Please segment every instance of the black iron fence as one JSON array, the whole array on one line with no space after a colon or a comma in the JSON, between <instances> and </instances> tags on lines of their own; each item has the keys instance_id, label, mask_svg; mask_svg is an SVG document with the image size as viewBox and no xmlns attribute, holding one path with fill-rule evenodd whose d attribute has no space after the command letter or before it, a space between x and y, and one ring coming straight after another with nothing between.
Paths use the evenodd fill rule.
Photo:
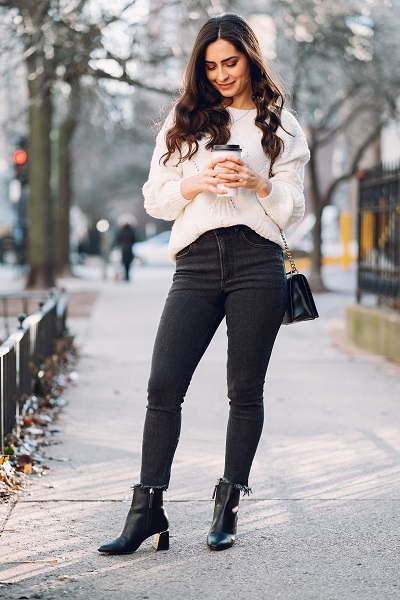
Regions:
<instances>
[{"instance_id":1,"label":"black iron fence","mask_svg":"<svg viewBox=\"0 0 400 600\"><path fill-rule=\"evenodd\" d=\"M49 294L47 299L41 300L39 309L28 316L21 314L19 318L20 326L5 341L0 347L0 430L2 450L5 436L11 431L18 420L22 399L31 394L32 388L31 364L40 365L41 361L53 353L54 341L65 334L68 299L67 293L63 290L53 289ZM13 294L13 299L27 300L28 295L31 299L33 294ZM6 296L0 296L1 302Z\"/></svg>"},{"instance_id":2,"label":"black iron fence","mask_svg":"<svg viewBox=\"0 0 400 600\"><path fill-rule=\"evenodd\" d=\"M362 296L367 294L375 296L379 305L385 305L400 309L400 166L390 167L379 165L360 174L359 193L359 208L358 229L359 249L357 298L359 302Z\"/></svg>"},{"instance_id":3,"label":"black iron fence","mask_svg":"<svg viewBox=\"0 0 400 600\"><path fill-rule=\"evenodd\" d=\"M0 295L0 336L1 344L13 332L18 324L17 315L22 314L29 315L34 312L53 296L55 292L52 288L48 290L40 291L19 292Z\"/></svg>"}]
</instances>

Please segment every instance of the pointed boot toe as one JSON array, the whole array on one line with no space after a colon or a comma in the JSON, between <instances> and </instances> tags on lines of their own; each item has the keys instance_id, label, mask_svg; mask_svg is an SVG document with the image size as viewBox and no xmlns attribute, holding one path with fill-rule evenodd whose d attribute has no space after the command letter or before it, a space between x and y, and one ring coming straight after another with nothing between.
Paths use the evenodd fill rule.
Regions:
<instances>
[{"instance_id":1,"label":"pointed boot toe","mask_svg":"<svg viewBox=\"0 0 400 600\"><path fill-rule=\"evenodd\" d=\"M135 547L131 546L128 541L120 536L120 537L112 541L106 543L102 545L97 550L102 553L113 554L126 554L134 552L140 544Z\"/></svg>"},{"instance_id":2,"label":"pointed boot toe","mask_svg":"<svg viewBox=\"0 0 400 600\"><path fill-rule=\"evenodd\" d=\"M131 507L128 514L123 530L119 536L114 540L101 545L97 550L102 553L115 555L122 554L129 554L135 552L142 543L146 539L153 535L156 536L152 546L157 550L167 550L169 547L169 528L168 517L163 505L163 491L158 489L140 488L135 488Z\"/></svg>"},{"instance_id":3,"label":"pointed boot toe","mask_svg":"<svg viewBox=\"0 0 400 600\"><path fill-rule=\"evenodd\" d=\"M235 541L236 537L235 535L216 533L210 533L207 538L207 544L210 549L218 551L224 550L232 547Z\"/></svg>"}]
</instances>

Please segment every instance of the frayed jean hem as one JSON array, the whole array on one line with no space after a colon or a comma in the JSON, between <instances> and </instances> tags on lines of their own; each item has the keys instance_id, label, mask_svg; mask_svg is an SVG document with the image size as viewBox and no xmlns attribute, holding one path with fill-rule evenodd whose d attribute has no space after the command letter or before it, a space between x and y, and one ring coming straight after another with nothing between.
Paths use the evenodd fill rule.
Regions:
<instances>
[{"instance_id":1,"label":"frayed jean hem","mask_svg":"<svg viewBox=\"0 0 400 600\"><path fill-rule=\"evenodd\" d=\"M168 486L163 485L159 486L155 485L146 485L139 483L135 483L131 485L131 489L139 488L146 489L151 489L156 490L167 491L168 487Z\"/></svg>"},{"instance_id":2,"label":"frayed jean hem","mask_svg":"<svg viewBox=\"0 0 400 600\"><path fill-rule=\"evenodd\" d=\"M235 489L239 489L243 494L243 496L249 496L253 493L251 488L246 485L241 484L229 481L229 480L224 477L221 478L217 480L217 485L222 482L224 483L228 483L232 484Z\"/></svg>"}]
</instances>

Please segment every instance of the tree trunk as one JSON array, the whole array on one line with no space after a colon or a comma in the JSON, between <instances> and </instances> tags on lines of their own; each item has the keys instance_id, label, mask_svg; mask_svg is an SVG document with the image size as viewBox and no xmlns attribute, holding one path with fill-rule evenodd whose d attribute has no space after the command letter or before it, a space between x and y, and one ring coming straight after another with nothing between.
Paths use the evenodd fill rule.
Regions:
<instances>
[{"instance_id":1,"label":"tree trunk","mask_svg":"<svg viewBox=\"0 0 400 600\"><path fill-rule=\"evenodd\" d=\"M57 275L63 276L71 274L70 263L70 212L72 192L71 183L71 169L72 165L71 148L72 138L77 125L77 121L79 98L79 86L77 82L71 85L71 94L68 114L61 123L59 129L58 173L58 198L55 225L55 229L57 237L56 258L56 267Z\"/></svg>"},{"instance_id":2,"label":"tree trunk","mask_svg":"<svg viewBox=\"0 0 400 600\"><path fill-rule=\"evenodd\" d=\"M51 87L44 71L40 73L36 72L35 64L30 65L28 60L29 72L36 75L28 80L29 98L29 175L30 194L28 213L29 224L28 243L28 261L30 270L27 283L27 287L44 289L54 286L53 249L50 176L51 172L51 147L50 140L52 109L51 96Z\"/></svg>"},{"instance_id":3,"label":"tree trunk","mask_svg":"<svg viewBox=\"0 0 400 600\"><path fill-rule=\"evenodd\" d=\"M315 292L327 291L322 278L322 218L323 204L319 203L314 207L315 223L312 231L313 243L313 249L311 255L311 265L309 279L310 285Z\"/></svg>"},{"instance_id":4,"label":"tree trunk","mask_svg":"<svg viewBox=\"0 0 400 600\"><path fill-rule=\"evenodd\" d=\"M323 199L320 192L317 172L316 157L317 152L311 151L311 156L309 166L311 178L311 192L313 207L313 212L315 216L315 222L312 233L313 235L313 249L311 255L311 265L309 277L310 285L315 292L327 291L322 278L322 212L324 205Z\"/></svg>"}]
</instances>

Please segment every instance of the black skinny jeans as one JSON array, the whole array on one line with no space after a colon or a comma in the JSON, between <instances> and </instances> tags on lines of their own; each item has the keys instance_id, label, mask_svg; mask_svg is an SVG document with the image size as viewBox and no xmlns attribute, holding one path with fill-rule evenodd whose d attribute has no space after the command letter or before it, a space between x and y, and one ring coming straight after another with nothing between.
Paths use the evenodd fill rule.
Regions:
<instances>
[{"instance_id":1,"label":"black skinny jeans","mask_svg":"<svg viewBox=\"0 0 400 600\"><path fill-rule=\"evenodd\" d=\"M265 377L274 342L282 320L286 304L286 281L282 250L277 244L265 239L246 226L239 225L209 231L178 253L176 270L161 319L155 343L148 389L148 403L143 436L141 481L138 485L167 489L174 455L179 440L181 424L181 407L194 371L222 320L226 318L228 342L227 377L230 409L227 430L224 478L247 490L249 475L262 430L264 417L263 392Z\"/></svg>"}]
</instances>

